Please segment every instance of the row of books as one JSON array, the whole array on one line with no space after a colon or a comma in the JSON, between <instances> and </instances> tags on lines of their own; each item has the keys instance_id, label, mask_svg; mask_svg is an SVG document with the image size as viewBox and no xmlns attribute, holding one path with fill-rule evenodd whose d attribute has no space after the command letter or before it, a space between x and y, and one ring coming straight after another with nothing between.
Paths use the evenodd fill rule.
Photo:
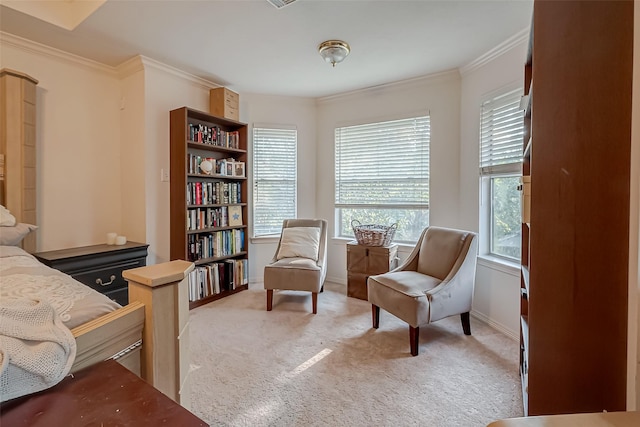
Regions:
<instances>
[{"instance_id":1,"label":"row of books","mask_svg":"<svg viewBox=\"0 0 640 427\"><path fill-rule=\"evenodd\" d=\"M216 126L209 126L202 124L195 124L189 123L188 135L188 139L193 142L238 149L240 137L238 131L226 131Z\"/></svg>"},{"instance_id":2,"label":"row of books","mask_svg":"<svg viewBox=\"0 0 640 427\"><path fill-rule=\"evenodd\" d=\"M188 206L198 205L221 204L230 204L242 203L241 184L237 182L228 182L217 181L213 182L187 182L187 189L186 197Z\"/></svg>"},{"instance_id":3,"label":"row of books","mask_svg":"<svg viewBox=\"0 0 640 427\"><path fill-rule=\"evenodd\" d=\"M245 229L233 229L231 230L224 230L212 232L192 234L188 235L188 253L189 261L195 261L208 258L214 258L233 255L245 251Z\"/></svg>"},{"instance_id":4,"label":"row of books","mask_svg":"<svg viewBox=\"0 0 640 427\"><path fill-rule=\"evenodd\" d=\"M187 230L191 231L200 230L217 227L238 226L243 225L242 212L242 206L224 206L217 208L202 208L188 209L187 220Z\"/></svg>"},{"instance_id":5,"label":"row of books","mask_svg":"<svg viewBox=\"0 0 640 427\"><path fill-rule=\"evenodd\" d=\"M188 153L187 157L188 173L191 174L218 175L233 177L246 177L245 162L239 161L232 158L218 159L211 157L207 157L194 154Z\"/></svg>"},{"instance_id":6,"label":"row of books","mask_svg":"<svg viewBox=\"0 0 640 427\"><path fill-rule=\"evenodd\" d=\"M199 266L197 266L190 272L188 277L189 289L189 301L195 301L226 291L231 291L241 286L248 284L248 259L240 259L238 260L226 260L222 262Z\"/></svg>"}]
</instances>

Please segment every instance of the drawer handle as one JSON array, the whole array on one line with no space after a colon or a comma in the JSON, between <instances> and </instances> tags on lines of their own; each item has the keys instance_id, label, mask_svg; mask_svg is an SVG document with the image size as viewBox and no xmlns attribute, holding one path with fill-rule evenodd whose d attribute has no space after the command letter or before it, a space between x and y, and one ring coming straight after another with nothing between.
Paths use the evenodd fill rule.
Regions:
<instances>
[{"instance_id":1,"label":"drawer handle","mask_svg":"<svg viewBox=\"0 0 640 427\"><path fill-rule=\"evenodd\" d=\"M99 285L103 286L107 286L111 284L115 281L116 277L115 275L111 275L110 277L110 281L109 282L103 283L101 278L96 279L96 283Z\"/></svg>"}]
</instances>

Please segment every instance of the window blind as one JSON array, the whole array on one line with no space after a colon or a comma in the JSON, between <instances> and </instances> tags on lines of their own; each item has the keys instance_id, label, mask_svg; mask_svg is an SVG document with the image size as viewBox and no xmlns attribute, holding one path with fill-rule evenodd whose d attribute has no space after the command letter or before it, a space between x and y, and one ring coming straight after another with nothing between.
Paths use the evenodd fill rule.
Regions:
<instances>
[{"instance_id":1,"label":"window blind","mask_svg":"<svg viewBox=\"0 0 640 427\"><path fill-rule=\"evenodd\" d=\"M284 218L296 218L297 168L297 129L279 129L260 127L254 127L253 132L253 237L280 234Z\"/></svg>"},{"instance_id":2,"label":"window blind","mask_svg":"<svg viewBox=\"0 0 640 427\"><path fill-rule=\"evenodd\" d=\"M335 129L335 200L336 208L352 208L363 207L367 208L386 207L409 208L428 208L429 198L429 154L430 120L429 116L420 117L346 127Z\"/></svg>"},{"instance_id":3,"label":"window blind","mask_svg":"<svg viewBox=\"0 0 640 427\"><path fill-rule=\"evenodd\" d=\"M523 148L523 111L520 107L521 89L517 89L484 102L481 107L480 140L480 175L485 175L497 173L506 173L521 172L521 167Z\"/></svg>"}]
</instances>

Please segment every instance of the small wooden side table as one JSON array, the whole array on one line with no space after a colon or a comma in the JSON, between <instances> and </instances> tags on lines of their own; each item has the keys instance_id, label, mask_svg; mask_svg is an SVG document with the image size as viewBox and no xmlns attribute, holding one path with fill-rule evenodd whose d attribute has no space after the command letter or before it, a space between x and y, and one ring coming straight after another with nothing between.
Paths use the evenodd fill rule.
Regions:
<instances>
[{"instance_id":1,"label":"small wooden side table","mask_svg":"<svg viewBox=\"0 0 640 427\"><path fill-rule=\"evenodd\" d=\"M0 409L0 425L5 426L45 427L54 426L158 426L162 425L188 427L209 425L112 359L92 365L69 376L56 385L46 390L5 402Z\"/></svg>"},{"instance_id":2,"label":"small wooden side table","mask_svg":"<svg viewBox=\"0 0 640 427\"><path fill-rule=\"evenodd\" d=\"M370 276L385 273L397 267L398 260L397 255L398 245L394 244L387 246L368 246L360 245L355 241L347 243L347 295L351 297L367 300L367 278Z\"/></svg>"}]
</instances>

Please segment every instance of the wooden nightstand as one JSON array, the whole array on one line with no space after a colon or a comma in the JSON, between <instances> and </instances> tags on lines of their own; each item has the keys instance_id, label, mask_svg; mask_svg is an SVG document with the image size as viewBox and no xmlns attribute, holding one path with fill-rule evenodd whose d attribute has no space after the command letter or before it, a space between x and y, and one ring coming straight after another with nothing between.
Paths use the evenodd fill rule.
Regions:
<instances>
[{"instance_id":1,"label":"wooden nightstand","mask_svg":"<svg viewBox=\"0 0 640 427\"><path fill-rule=\"evenodd\" d=\"M398 246L394 244L387 246L369 246L359 245L356 241L347 243L347 269L348 273L347 290L347 295L351 297L367 300L367 278L370 276L385 273L395 268L398 262L397 253Z\"/></svg>"},{"instance_id":2,"label":"wooden nightstand","mask_svg":"<svg viewBox=\"0 0 640 427\"><path fill-rule=\"evenodd\" d=\"M145 266L146 262L148 244L133 242L128 242L123 245L109 245L103 244L35 253L34 256L42 263L65 273L82 283L96 290L122 305L128 304L128 283L122 276L122 271L134 268Z\"/></svg>"}]
</instances>

